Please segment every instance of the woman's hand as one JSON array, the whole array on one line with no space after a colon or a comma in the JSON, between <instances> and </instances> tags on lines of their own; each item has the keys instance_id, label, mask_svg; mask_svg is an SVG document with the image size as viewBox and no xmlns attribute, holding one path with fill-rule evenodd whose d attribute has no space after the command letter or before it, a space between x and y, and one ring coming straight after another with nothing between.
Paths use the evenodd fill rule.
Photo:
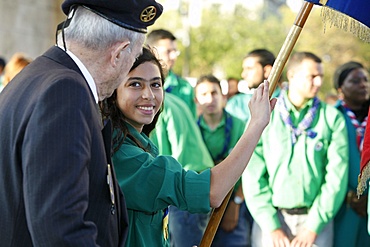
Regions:
<instances>
[{"instance_id":1,"label":"woman's hand","mask_svg":"<svg viewBox=\"0 0 370 247\"><path fill-rule=\"evenodd\" d=\"M259 124L263 127L266 127L270 120L271 111L274 109L277 99L275 98L270 100L269 97L269 84L267 80L263 80L265 81L259 85L259 86L254 93L249 103L249 106L251 114L251 121L257 122Z\"/></svg>"}]
</instances>

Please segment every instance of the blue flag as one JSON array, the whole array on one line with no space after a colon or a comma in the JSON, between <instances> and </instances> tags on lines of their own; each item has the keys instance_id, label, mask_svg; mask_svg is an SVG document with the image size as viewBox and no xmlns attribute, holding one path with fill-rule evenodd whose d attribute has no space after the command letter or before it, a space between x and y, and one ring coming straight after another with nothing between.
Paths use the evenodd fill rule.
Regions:
<instances>
[{"instance_id":1,"label":"blue flag","mask_svg":"<svg viewBox=\"0 0 370 247\"><path fill-rule=\"evenodd\" d=\"M370 0L304 0L314 4L323 6L322 14L324 23L328 23L344 30L349 31L353 33L365 41L370 43Z\"/></svg>"}]
</instances>

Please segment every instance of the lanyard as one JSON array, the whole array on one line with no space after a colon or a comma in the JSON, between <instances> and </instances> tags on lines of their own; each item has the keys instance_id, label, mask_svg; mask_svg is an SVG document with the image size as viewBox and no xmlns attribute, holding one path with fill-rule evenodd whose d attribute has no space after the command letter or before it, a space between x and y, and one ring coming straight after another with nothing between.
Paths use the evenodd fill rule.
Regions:
<instances>
[{"instance_id":1,"label":"lanyard","mask_svg":"<svg viewBox=\"0 0 370 247\"><path fill-rule=\"evenodd\" d=\"M231 115L224 110L223 109L223 113L226 117L225 126L225 138L223 148L220 154L218 154L215 158L211 153L212 157L212 158L215 164L217 164L220 162L228 155L229 147L231 139L232 119ZM200 121L203 116L202 114L198 119L197 123L200 128L203 140L205 141L204 134L201 127L200 126Z\"/></svg>"},{"instance_id":2,"label":"lanyard","mask_svg":"<svg viewBox=\"0 0 370 247\"><path fill-rule=\"evenodd\" d=\"M346 104L344 101L341 101L341 104L345 110L347 115L351 120L352 125L353 125L356 130L356 142L360 152L362 151L363 142L365 129L366 128L368 116L366 116L362 122L358 121L355 114L354 113Z\"/></svg>"}]
</instances>

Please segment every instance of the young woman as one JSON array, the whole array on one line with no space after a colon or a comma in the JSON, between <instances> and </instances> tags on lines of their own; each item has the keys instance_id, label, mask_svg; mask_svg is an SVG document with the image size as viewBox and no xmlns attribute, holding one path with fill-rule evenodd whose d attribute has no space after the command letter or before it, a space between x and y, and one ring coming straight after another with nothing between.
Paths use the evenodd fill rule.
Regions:
<instances>
[{"instance_id":1,"label":"young woman","mask_svg":"<svg viewBox=\"0 0 370 247\"><path fill-rule=\"evenodd\" d=\"M368 218L367 217L367 208L368 198L367 193L359 198L356 194L356 188L358 184L358 175L360 171L360 166L361 154L363 150L363 143L365 130L368 120L368 116L370 93L370 87L369 74L366 68L360 63L354 61L350 61L339 66L334 73L334 86L338 92L339 100L335 106L344 116L346 121L346 126L348 134L349 152L349 164L348 183L346 195L341 207L334 219L334 247L344 247L348 246L355 247L368 246L370 242L370 236L367 231Z\"/></svg>"},{"instance_id":2,"label":"young woman","mask_svg":"<svg viewBox=\"0 0 370 247\"><path fill-rule=\"evenodd\" d=\"M268 99L268 82L263 83L256 91L250 103L251 112L252 116L248 127L238 143L228 157L216 166L200 173L192 171L185 171L177 161L170 156L161 156L147 136L153 128L163 103L164 93L163 89L164 77L163 70L160 63L148 48L144 48L142 53L135 62L128 75L113 95L105 101L102 107L103 116L111 118L114 129L114 146L113 162L119 184L126 197L130 224L126 246L169 246L166 217L168 205L173 205L182 210L187 210L191 212L208 212L210 207L219 207L228 192L239 178L244 170L263 130L269 122L271 110L277 101Z\"/></svg>"}]
</instances>

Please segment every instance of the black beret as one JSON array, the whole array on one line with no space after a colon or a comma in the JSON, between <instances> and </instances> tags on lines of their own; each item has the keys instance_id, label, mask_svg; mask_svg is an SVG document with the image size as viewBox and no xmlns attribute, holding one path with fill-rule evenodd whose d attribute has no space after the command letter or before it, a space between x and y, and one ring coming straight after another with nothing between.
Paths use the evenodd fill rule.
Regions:
<instances>
[{"instance_id":1,"label":"black beret","mask_svg":"<svg viewBox=\"0 0 370 247\"><path fill-rule=\"evenodd\" d=\"M162 14L163 10L162 5L153 0L65 0L62 5L62 9L65 14L68 15L72 6L77 5L82 5L86 7L95 13L104 18L120 26L137 32L146 33L147 31L147 26L154 24L155 20Z\"/></svg>"},{"instance_id":2,"label":"black beret","mask_svg":"<svg viewBox=\"0 0 370 247\"><path fill-rule=\"evenodd\" d=\"M360 68L364 68L362 64L357 62L351 61L350 61L338 67L335 72L333 78L334 86L336 90L340 88L348 75L352 70Z\"/></svg>"}]
</instances>

